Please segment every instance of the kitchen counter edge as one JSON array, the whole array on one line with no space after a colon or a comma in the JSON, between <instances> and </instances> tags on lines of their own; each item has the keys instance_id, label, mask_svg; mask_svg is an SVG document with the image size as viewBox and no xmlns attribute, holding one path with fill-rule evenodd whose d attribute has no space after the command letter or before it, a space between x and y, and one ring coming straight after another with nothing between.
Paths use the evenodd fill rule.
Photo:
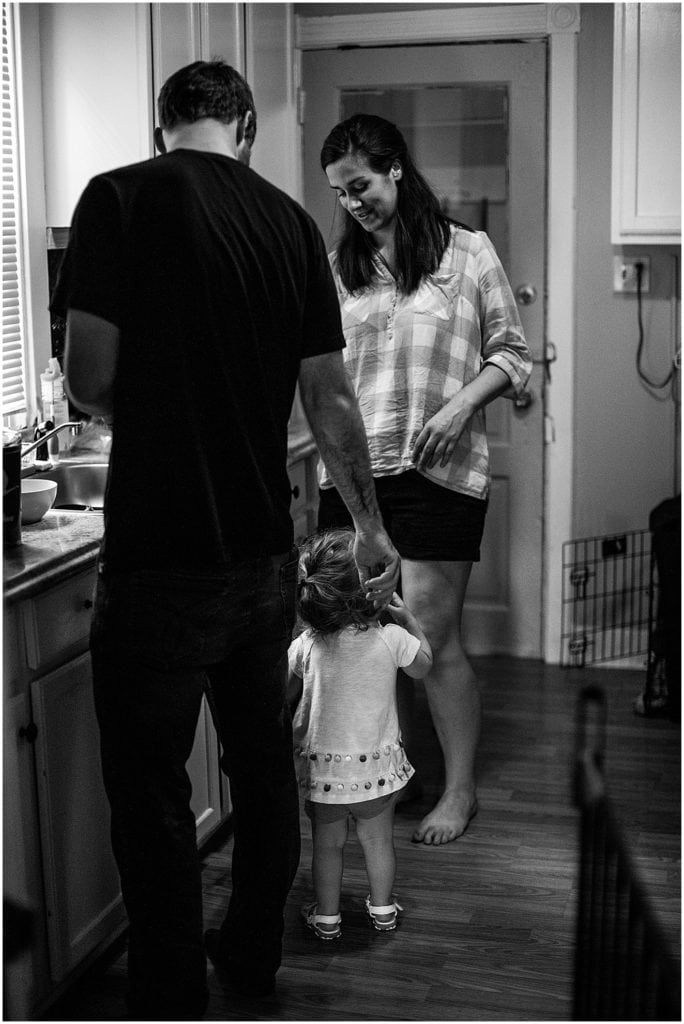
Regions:
<instances>
[{"instance_id":1,"label":"kitchen counter edge","mask_svg":"<svg viewBox=\"0 0 684 1024\"><path fill-rule=\"evenodd\" d=\"M71 512L63 510L50 510L39 523L22 527L22 545L4 549L3 566L4 601L8 604L31 597L46 588L88 569L96 564L104 527L103 515L99 512ZM309 433L290 437L288 449L288 466L315 452L315 445Z\"/></svg>"}]
</instances>

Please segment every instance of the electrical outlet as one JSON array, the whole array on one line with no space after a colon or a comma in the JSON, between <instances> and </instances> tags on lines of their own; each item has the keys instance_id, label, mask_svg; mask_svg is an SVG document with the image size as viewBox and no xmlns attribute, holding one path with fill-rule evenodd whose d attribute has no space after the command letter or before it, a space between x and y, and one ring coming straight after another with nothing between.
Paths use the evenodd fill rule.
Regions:
<instances>
[{"instance_id":1,"label":"electrical outlet","mask_svg":"<svg viewBox=\"0 0 684 1024\"><path fill-rule=\"evenodd\" d=\"M617 254L614 258L614 292L637 293L638 285L637 266L641 265L641 291L643 295L650 291L650 256L628 257Z\"/></svg>"}]
</instances>

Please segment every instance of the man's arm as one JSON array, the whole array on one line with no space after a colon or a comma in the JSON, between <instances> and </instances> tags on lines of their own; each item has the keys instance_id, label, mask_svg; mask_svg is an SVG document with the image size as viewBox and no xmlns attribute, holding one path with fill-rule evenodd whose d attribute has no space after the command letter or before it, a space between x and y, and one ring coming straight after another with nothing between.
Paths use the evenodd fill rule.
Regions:
<instances>
[{"instance_id":1,"label":"man's arm","mask_svg":"<svg viewBox=\"0 0 684 1024\"><path fill-rule=\"evenodd\" d=\"M303 359L299 376L300 393L305 412L320 454L331 477L350 512L356 531L355 555L361 581L378 607L386 605L391 599L398 581L400 559L384 528L377 503L365 431L358 405L345 370L341 351Z\"/></svg>"},{"instance_id":2,"label":"man's arm","mask_svg":"<svg viewBox=\"0 0 684 1024\"><path fill-rule=\"evenodd\" d=\"M67 313L65 353L65 382L68 396L79 409L91 415L111 418L113 411L113 391L118 359L120 333L118 327L108 321L87 312L70 308Z\"/></svg>"}]
</instances>

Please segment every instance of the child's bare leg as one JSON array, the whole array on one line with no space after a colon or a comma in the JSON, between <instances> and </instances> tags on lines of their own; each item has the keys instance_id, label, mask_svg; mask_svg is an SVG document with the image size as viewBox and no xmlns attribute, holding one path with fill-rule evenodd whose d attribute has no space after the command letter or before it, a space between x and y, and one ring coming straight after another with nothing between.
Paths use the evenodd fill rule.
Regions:
<instances>
[{"instance_id":1,"label":"child's bare leg","mask_svg":"<svg viewBox=\"0 0 684 1024\"><path fill-rule=\"evenodd\" d=\"M313 850L312 857L312 874L318 914L334 916L338 914L342 879L344 849L348 833L348 819L346 814L335 821L317 820L314 804L312 819Z\"/></svg>"},{"instance_id":2,"label":"child's bare leg","mask_svg":"<svg viewBox=\"0 0 684 1024\"><path fill-rule=\"evenodd\" d=\"M386 802L380 813L371 817L362 816L362 810L357 817L355 808L356 827L357 835L363 851L370 889L370 901L373 906L386 906L392 903L392 895L396 871L396 860L393 834L395 797ZM393 915L383 915L380 920L384 917L388 919Z\"/></svg>"}]
</instances>

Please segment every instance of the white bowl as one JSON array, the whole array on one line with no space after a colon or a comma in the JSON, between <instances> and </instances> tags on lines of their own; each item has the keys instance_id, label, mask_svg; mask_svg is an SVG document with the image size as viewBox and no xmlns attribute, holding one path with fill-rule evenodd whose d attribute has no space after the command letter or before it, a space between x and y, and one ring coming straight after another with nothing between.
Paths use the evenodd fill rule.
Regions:
<instances>
[{"instance_id":1,"label":"white bowl","mask_svg":"<svg viewBox=\"0 0 684 1024\"><path fill-rule=\"evenodd\" d=\"M21 524L31 524L40 521L53 504L55 500L57 491L57 485L56 481L27 478L21 480Z\"/></svg>"}]
</instances>

